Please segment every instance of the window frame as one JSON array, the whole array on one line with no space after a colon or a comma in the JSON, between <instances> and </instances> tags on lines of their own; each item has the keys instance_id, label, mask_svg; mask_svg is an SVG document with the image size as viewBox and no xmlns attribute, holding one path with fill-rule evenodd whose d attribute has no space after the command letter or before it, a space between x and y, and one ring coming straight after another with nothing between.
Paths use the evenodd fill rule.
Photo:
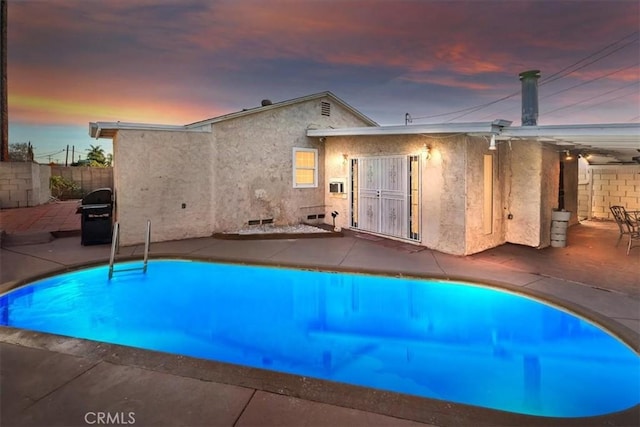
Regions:
<instances>
[{"instance_id":1,"label":"window frame","mask_svg":"<svg viewBox=\"0 0 640 427\"><path fill-rule=\"evenodd\" d=\"M313 148L293 147L292 156L292 170L293 188L318 188L318 149ZM310 152L314 154L314 168L302 167L297 167L296 160L296 154L299 152ZM296 172L299 170L313 170L313 184L298 184L297 179Z\"/></svg>"}]
</instances>

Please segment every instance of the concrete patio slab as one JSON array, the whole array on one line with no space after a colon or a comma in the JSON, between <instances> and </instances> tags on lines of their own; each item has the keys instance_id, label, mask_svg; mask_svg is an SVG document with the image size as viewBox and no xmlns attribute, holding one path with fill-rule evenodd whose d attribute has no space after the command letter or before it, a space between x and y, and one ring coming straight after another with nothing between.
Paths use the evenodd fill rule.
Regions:
<instances>
[{"instance_id":1,"label":"concrete patio slab","mask_svg":"<svg viewBox=\"0 0 640 427\"><path fill-rule=\"evenodd\" d=\"M117 421L112 421L105 424L132 424L148 426L202 425L205 420L207 425L233 426L254 392L250 389L166 374L128 366L115 365L107 362L101 362L63 384L55 393L50 393L22 411L19 417L7 419L8 423L2 425L67 426L98 424L100 413L108 413L112 417L118 417ZM8 383L6 392L10 392L12 383ZM175 413L179 407L179 416Z\"/></svg>"},{"instance_id":2,"label":"concrete patio slab","mask_svg":"<svg viewBox=\"0 0 640 427\"><path fill-rule=\"evenodd\" d=\"M282 426L302 426L313 427L336 426L364 427L373 426L418 427L435 427L435 426L347 408L338 408L334 406L261 391L257 391L255 395L247 406L235 427Z\"/></svg>"},{"instance_id":3,"label":"concrete patio slab","mask_svg":"<svg viewBox=\"0 0 640 427\"><path fill-rule=\"evenodd\" d=\"M260 240L250 241L228 240L219 240L219 244L208 246L191 253L202 256L233 260L253 261L268 260L278 253L287 249L293 240Z\"/></svg>"},{"instance_id":4,"label":"concrete patio slab","mask_svg":"<svg viewBox=\"0 0 640 427\"><path fill-rule=\"evenodd\" d=\"M520 418L486 418L486 411L452 406L445 402L425 405L425 401L389 395L381 400L378 394L366 392L357 398L350 387L331 385L293 376L285 380L273 373L257 373L243 368L221 368L212 362L43 334L0 328L0 367L2 371L2 425L88 425L81 419L88 410L122 412L134 407L137 425L277 425L471 425L509 425L524 425ZM555 298L602 317L606 325L618 325L640 348L640 250L627 257L622 244L615 246L618 234L614 223L589 222L569 229L569 247L537 249L508 244L468 257L457 257L380 238L363 238L348 232L341 238L238 241L204 238L151 244L151 253L235 261L318 266L359 271L463 277L481 281L502 283L510 288L533 292L551 299ZM0 252L0 291L14 285L15 281L89 262L107 261L110 245L80 246L80 236L56 238L52 242L3 248ZM640 425L640 408L614 419L611 425ZM121 248L120 257L143 254L142 245ZM588 422L594 426L603 424L596 419ZM300 386L302 395L291 394ZM537 420L535 425L549 425Z\"/></svg>"},{"instance_id":5,"label":"concrete patio slab","mask_svg":"<svg viewBox=\"0 0 640 427\"><path fill-rule=\"evenodd\" d=\"M0 402L0 425L7 426L19 424L23 418L23 412L45 397L74 379L93 366L95 362L79 357L37 349L19 347L0 342L0 353L2 357L0 365L0 381L1 385Z\"/></svg>"},{"instance_id":6,"label":"concrete patio slab","mask_svg":"<svg viewBox=\"0 0 640 427\"><path fill-rule=\"evenodd\" d=\"M269 260L275 262L282 262L305 265L318 265L325 266L340 265L349 252L352 250L354 243L353 239L346 239L342 237L330 238L298 239L295 243L286 247L286 248L270 257Z\"/></svg>"}]
</instances>

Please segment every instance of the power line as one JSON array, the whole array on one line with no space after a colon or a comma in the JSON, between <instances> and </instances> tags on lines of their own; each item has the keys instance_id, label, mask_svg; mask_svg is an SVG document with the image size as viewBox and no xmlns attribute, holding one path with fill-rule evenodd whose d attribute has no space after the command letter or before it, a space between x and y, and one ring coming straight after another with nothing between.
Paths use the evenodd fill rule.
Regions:
<instances>
[{"instance_id":1,"label":"power line","mask_svg":"<svg viewBox=\"0 0 640 427\"><path fill-rule=\"evenodd\" d=\"M34 157L37 158L50 157L65 152L64 148L63 150L55 152L53 152L49 154L45 154L37 156Z\"/></svg>"},{"instance_id":2,"label":"power line","mask_svg":"<svg viewBox=\"0 0 640 427\"><path fill-rule=\"evenodd\" d=\"M637 64L633 64L628 66L620 68L611 72L607 73L580 83L576 85L560 90L544 96L540 97L540 99L546 99L555 96L559 94L594 82L617 73L624 71L628 69L637 67ZM501 110L482 117L479 119L484 119L489 117L493 117L504 112L510 111L513 109L509 109Z\"/></svg>"},{"instance_id":3,"label":"power line","mask_svg":"<svg viewBox=\"0 0 640 427\"><path fill-rule=\"evenodd\" d=\"M581 86L592 83L599 80L612 75L626 70L630 68L635 68L639 66L636 64L632 64L632 65L624 67L603 75L596 77L567 88L557 91L553 93L540 98L540 99L544 99L552 97L569 90L574 89Z\"/></svg>"},{"instance_id":4,"label":"power line","mask_svg":"<svg viewBox=\"0 0 640 427\"><path fill-rule=\"evenodd\" d=\"M551 75L545 79L541 80L540 85L547 84L556 81L605 58L638 41L637 35L640 31L635 31L630 33L610 44L589 55ZM506 100L518 95L521 91L518 91L493 101L486 103L446 113L442 113L434 115L416 117L412 117L413 120L427 119L446 116L459 113L465 113L446 121L450 122L457 119L490 106ZM590 59L631 37L635 37L633 39L611 51L597 58L570 71L565 73L567 71L581 63Z\"/></svg>"},{"instance_id":5,"label":"power line","mask_svg":"<svg viewBox=\"0 0 640 427\"><path fill-rule=\"evenodd\" d=\"M626 88L640 83L640 80L632 83L625 85L619 88L608 91L573 103L565 106L554 109L549 111L543 112L543 114L547 114L559 111L565 109L570 108L575 106L606 95ZM630 92L625 94L608 100L601 103L607 102L627 96L634 92ZM595 107L595 105L588 107L589 108Z\"/></svg>"},{"instance_id":6,"label":"power line","mask_svg":"<svg viewBox=\"0 0 640 427\"><path fill-rule=\"evenodd\" d=\"M562 73L583 62L593 57L626 39L630 37L635 36L640 32L636 31L629 34L580 60L570 65L540 81L540 85L547 84L565 77L598 61L613 54L614 53L638 41L638 39L634 37L634 39L612 51L592 61L582 65L579 67L565 74Z\"/></svg>"}]
</instances>

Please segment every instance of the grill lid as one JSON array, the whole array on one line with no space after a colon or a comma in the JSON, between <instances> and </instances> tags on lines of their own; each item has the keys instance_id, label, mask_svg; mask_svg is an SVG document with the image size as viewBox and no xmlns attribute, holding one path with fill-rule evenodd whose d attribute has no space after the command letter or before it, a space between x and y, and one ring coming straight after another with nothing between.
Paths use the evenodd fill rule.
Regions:
<instances>
[{"instance_id":1,"label":"grill lid","mask_svg":"<svg viewBox=\"0 0 640 427\"><path fill-rule=\"evenodd\" d=\"M82 205L97 204L112 204L112 190L109 188L101 188L93 191L87 194L82 200Z\"/></svg>"}]
</instances>

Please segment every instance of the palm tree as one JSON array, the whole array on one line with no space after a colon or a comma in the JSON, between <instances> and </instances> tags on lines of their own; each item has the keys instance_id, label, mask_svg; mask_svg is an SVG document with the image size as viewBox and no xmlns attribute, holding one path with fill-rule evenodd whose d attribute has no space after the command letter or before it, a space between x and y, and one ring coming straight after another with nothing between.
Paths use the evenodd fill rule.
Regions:
<instances>
[{"instance_id":1,"label":"palm tree","mask_svg":"<svg viewBox=\"0 0 640 427\"><path fill-rule=\"evenodd\" d=\"M86 157L90 163L94 163L99 166L104 166L106 162L105 154L103 149L99 146L100 145L96 146L90 145L90 149L87 149L88 153Z\"/></svg>"}]
</instances>

